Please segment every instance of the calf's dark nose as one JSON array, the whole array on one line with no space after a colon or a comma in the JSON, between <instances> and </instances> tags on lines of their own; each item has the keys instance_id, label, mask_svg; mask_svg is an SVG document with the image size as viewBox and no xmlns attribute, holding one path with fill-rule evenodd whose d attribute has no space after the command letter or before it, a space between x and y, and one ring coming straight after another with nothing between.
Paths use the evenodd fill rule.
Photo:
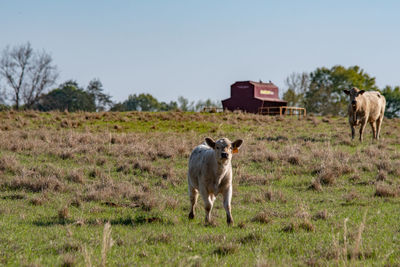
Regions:
<instances>
[{"instance_id":1,"label":"calf's dark nose","mask_svg":"<svg viewBox=\"0 0 400 267\"><path fill-rule=\"evenodd\" d=\"M222 158L228 158L228 153L224 152L222 152L221 155Z\"/></svg>"},{"instance_id":2,"label":"calf's dark nose","mask_svg":"<svg viewBox=\"0 0 400 267\"><path fill-rule=\"evenodd\" d=\"M354 100L350 103L352 103L352 105L356 105L357 102Z\"/></svg>"}]
</instances>

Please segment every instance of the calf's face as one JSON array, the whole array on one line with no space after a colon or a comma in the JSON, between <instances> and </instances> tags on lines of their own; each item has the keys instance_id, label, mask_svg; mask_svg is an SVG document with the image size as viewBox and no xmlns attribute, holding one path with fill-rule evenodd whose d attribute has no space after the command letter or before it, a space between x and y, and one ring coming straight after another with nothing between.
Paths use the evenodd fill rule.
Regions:
<instances>
[{"instance_id":1,"label":"calf's face","mask_svg":"<svg viewBox=\"0 0 400 267\"><path fill-rule=\"evenodd\" d=\"M344 92L345 93L350 96L350 103L354 111L355 110L357 109L358 100L357 102L359 96L365 93L365 91L364 90L360 90L354 87L350 90L343 90Z\"/></svg>"},{"instance_id":2,"label":"calf's face","mask_svg":"<svg viewBox=\"0 0 400 267\"><path fill-rule=\"evenodd\" d=\"M230 161L232 157L232 153L236 153L243 142L243 140L239 139L233 142L230 142L230 140L226 138L222 138L216 141L210 138L206 138L205 140L208 146L209 146L214 149L215 156L218 162L220 163L224 163Z\"/></svg>"}]
</instances>

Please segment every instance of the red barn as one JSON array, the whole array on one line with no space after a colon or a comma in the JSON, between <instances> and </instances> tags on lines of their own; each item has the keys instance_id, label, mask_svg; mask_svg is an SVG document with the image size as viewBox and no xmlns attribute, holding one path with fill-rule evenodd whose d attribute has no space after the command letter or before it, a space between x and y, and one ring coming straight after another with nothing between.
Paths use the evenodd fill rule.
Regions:
<instances>
[{"instance_id":1,"label":"red barn","mask_svg":"<svg viewBox=\"0 0 400 267\"><path fill-rule=\"evenodd\" d=\"M260 107L276 107L287 106L287 101L280 100L278 92L279 88L271 82L267 83L248 81L235 82L235 83L231 85L231 97L222 101L223 108L232 111L236 110L240 110L245 111L251 113L258 113Z\"/></svg>"}]
</instances>

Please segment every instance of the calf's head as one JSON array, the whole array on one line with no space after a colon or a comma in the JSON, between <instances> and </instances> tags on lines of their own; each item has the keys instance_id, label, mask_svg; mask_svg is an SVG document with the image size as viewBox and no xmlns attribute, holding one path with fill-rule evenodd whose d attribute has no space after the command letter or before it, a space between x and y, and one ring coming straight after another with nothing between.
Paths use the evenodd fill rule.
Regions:
<instances>
[{"instance_id":1,"label":"calf's head","mask_svg":"<svg viewBox=\"0 0 400 267\"><path fill-rule=\"evenodd\" d=\"M364 94L366 92L363 90L359 90L358 88L354 87L350 90L343 90L344 93L350 96L350 103L353 109L354 110L358 109L357 108L359 97L360 96Z\"/></svg>"},{"instance_id":2,"label":"calf's head","mask_svg":"<svg viewBox=\"0 0 400 267\"><path fill-rule=\"evenodd\" d=\"M243 140L239 139L233 142L226 138L222 138L216 141L210 138L206 138L205 140L208 146L209 146L214 149L215 156L218 162L221 163L229 162L230 161L232 157L232 153L237 153L239 149L243 142Z\"/></svg>"}]
</instances>

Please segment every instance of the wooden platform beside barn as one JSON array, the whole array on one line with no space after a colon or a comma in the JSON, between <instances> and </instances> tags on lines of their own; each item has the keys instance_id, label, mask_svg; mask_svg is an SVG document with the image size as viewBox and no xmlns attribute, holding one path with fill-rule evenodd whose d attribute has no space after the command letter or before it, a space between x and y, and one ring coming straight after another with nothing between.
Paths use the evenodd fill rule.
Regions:
<instances>
[{"instance_id":1,"label":"wooden platform beside barn","mask_svg":"<svg viewBox=\"0 0 400 267\"><path fill-rule=\"evenodd\" d=\"M305 108L295 107L283 106L279 106L281 107L259 107L258 114L265 115L278 115L282 116L284 115L291 116L306 117L306 110Z\"/></svg>"}]
</instances>

